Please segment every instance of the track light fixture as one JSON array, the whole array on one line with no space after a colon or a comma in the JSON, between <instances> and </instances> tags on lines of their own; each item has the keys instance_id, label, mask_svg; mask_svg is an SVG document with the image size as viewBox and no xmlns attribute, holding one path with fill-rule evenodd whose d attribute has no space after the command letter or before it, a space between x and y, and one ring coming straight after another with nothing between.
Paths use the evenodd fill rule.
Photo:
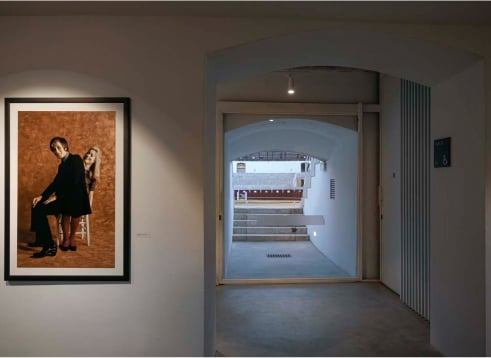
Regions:
<instances>
[{"instance_id":1,"label":"track light fixture","mask_svg":"<svg viewBox=\"0 0 491 358\"><path fill-rule=\"evenodd\" d=\"M289 95L293 95L295 93L294 84L293 78L292 78L290 74L287 75L288 79L288 93Z\"/></svg>"}]
</instances>

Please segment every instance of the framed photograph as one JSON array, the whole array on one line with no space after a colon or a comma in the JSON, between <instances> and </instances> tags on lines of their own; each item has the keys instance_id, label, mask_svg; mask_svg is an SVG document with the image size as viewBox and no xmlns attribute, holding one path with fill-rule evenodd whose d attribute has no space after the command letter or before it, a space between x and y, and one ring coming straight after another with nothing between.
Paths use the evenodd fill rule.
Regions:
<instances>
[{"instance_id":1,"label":"framed photograph","mask_svg":"<svg viewBox=\"0 0 491 358\"><path fill-rule=\"evenodd\" d=\"M5 98L5 281L129 281L130 269L130 98Z\"/></svg>"}]
</instances>

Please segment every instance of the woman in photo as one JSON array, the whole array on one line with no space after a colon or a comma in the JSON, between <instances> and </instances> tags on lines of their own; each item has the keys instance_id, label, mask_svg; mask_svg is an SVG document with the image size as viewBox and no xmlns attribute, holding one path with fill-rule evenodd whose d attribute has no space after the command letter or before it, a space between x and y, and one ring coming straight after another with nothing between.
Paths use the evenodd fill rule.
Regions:
<instances>
[{"instance_id":1,"label":"woman in photo","mask_svg":"<svg viewBox=\"0 0 491 358\"><path fill-rule=\"evenodd\" d=\"M96 183L100 176L101 158L101 151L97 146L93 146L86 152L83 158L85 170L85 181L91 207L92 207L93 197L95 189Z\"/></svg>"},{"instance_id":2,"label":"woman in photo","mask_svg":"<svg viewBox=\"0 0 491 358\"><path fill-rule=\"evenodd\" d=\"M89 200L90 207L92 208L93 197L97 180L100 176L101 152L99 148L93 145L83 156L83 161L85 173L85 185L87 192ZM76 241L75 234L70 233L69 246L61 245L60 248L63 252L69 250L76 251L75 239ZM69 222L73 221L73 218L63 216L62 221L62 226L65 225L65 221Z\"/></svg>"}]
</instances>

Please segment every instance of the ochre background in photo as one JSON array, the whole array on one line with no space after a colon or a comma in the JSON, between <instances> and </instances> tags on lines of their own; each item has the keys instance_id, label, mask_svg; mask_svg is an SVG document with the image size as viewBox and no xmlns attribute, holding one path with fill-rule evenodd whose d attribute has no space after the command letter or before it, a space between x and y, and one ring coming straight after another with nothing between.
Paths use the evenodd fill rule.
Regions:
<instances>
[{"instance_id":1,"label":"ochre background in photo","mask_svg":"<svg viewBox=\"0 0 491 358\"><path fill-rule=\"evenodd\" d=\"M18 255L18 267L59 267L82 268L114 268L115 256L114 248L115 244L115 111L84 111L80 112L62 111L26 111L18 113ZM33 198L41 194L52 181L56 175L60 162L49 149L50 139L57 136L67 139L70 153L83 156L90 147L95 146L100 148L102 155L101 173L96 185L90 218L90 246L77 235L77 251L58 251L56 256L36 259L30 257L41 248L28 248L26 243L34 241L36 235L30 232L31 205ZM53 237L56 241L57 226L54 216L49 216Z\"/></svg>"}]
</instances>

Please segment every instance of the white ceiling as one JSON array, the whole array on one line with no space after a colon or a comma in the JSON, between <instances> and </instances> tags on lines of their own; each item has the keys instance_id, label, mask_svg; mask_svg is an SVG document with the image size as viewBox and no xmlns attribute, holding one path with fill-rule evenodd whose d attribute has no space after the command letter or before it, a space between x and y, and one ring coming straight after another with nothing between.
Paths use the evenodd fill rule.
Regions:
<instances>
[{"instance_id":1,"label":"white ceiling","mask_svg":"<svg viewBox=\"0 0 491 358\"><path fill-rule=\"evenodd\" d=\"M356 148L358 132L334 124L313 120L289 118L277 118L274 122L264 121L258 122L228 131L224 136L224 162L229 162L243 156L260 151L290 151L298 153L306 153L323 160L328 160L334 152L339 144L345 148Z\"/></svg>"},{"instance_id":2,"label":"white ceiling","mask_svg":"<svg viewBox=\"0 0 491 358\"><path fill-rule=\"evenodd\" d=\"M465 25L480 25L487 26L491 25L491 2L487 1L333 1L152 1L0 1L0 15L15 16L21 15L32 16L69 15L136 16L188 16L278 18L294 18L327 19L333 21L379 22L452 24Z\"/></svg>"}]
</instances>

